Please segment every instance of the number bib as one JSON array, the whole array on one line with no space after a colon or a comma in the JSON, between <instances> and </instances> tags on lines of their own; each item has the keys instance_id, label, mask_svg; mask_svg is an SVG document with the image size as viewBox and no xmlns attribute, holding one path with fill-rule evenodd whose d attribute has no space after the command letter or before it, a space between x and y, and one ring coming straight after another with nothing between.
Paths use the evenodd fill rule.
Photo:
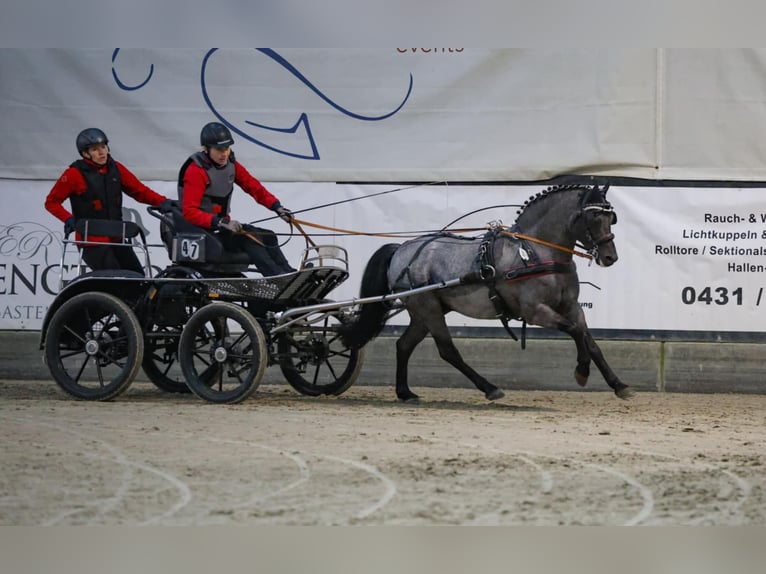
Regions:
<instances>
[{"instance_id":1,"label":"number bib","mask_svg":"<svg viewBox=\"0 0 766 574\"><path fill-rule=\"evenodd\" d=\"M205 236L200 234L182 234L177 235L173 238L172 251L172 260L179 262L205 262Z\"/></svg>"}]
</instances>

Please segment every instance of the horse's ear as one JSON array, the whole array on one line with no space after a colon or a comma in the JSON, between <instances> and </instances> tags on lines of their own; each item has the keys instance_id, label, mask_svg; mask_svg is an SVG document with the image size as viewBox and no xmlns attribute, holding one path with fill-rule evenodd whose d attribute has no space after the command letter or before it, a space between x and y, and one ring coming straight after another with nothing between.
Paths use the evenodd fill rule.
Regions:
<instances>
[{"instance_id":1,"label":"horse's ear","mask_svg":"<svg viewBox=\"0 0 766 574\"><path fill-rule=\"evenodd\" d=\"M611 184L607 183L603 186L602 190L602 194L605 199L606 197L606 195L610 185Z\"/></svg>"},{"instance_id":2,"label":"horse's ear","mask_svg":"<svg viewBox=\"0 0 766 574\"><path fill-rule=\"evenodd\" d=\"M599 203L602 196L601 190L597 184L590 186L585 186L585 191L582 195L580 201L581 205L588 205L594 203Z\"/></svg>"}]
</instances>

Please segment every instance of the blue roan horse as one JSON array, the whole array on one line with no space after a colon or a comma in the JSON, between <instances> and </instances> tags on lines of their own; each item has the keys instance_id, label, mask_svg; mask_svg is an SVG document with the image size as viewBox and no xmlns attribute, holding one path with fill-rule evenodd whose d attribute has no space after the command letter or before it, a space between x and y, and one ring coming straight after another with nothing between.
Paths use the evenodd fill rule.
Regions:
<instances>
[{"instance_id":1,"label":"blue roan horse","mask_svg":"<svg viewBox=\"0 0 766 574\"><path fill-rule=\"evenodd\" d=\"M609 267L618 260L611 227L616 221L616 215L606 198L607 186L568 185L551 187L529 199L522 208L513 227L491 229L484 237L470 238L444 233L425 235L401 244L387 244L376 251L367 264L361 283L361 298L376 297L460 278L459 284L409 295L401 299L412 320L397 342L396 391L398 398L405 401L419 398L408 386L408 362L415 347L430 333L442 358L468 377L489 400L501 399L503 392L466 364L452 341L444 314L453 311L476 319L518 319L530 324L565 332L574 339L577 349L576 381L582 386L587 383L592 359L608 384L619 398L627 399L634 393L610 368L589 331L582 308L578 302L579 282L573 258L576 245L581 245L600 266ZM356 318L341 329L341 338L348 348L360 348L378 335L390 316L392 306L387 300L363 304Z\"/></svg>"}]
</instances>

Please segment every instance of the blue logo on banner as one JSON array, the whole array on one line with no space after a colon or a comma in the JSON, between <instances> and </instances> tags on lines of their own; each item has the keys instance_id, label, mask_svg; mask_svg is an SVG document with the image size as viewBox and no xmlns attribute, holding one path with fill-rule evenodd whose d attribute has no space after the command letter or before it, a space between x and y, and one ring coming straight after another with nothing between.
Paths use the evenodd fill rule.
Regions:
<instances>
[{"instance_id":1,"label":"blue logo on banner","mask_svg":"<svg viewBox=\"0 0 766 574\"><path fill-rule=\"evenodd\" d=\"M302 159L317 160L321 158L311 128L308 114L304 111L291 127L277 127L251 121L244 122L256 130L263 130L287 134L297 134L301 130L312 152L308 153L295 153L268 143L261 138L233 124L218 110L209 93L206 81L206 71L209 59L219 49L215 48L208 51L204 57L201 67L200 82L203 98L213 114L232 131L248 141L277 153ZM412 74L409 75L409 83L406 94L400 104L390 112L376 116L367 116L356 113L338 104L323 92L292 64L274 50L260 47L257 51L273 60L294 76L310 90L329 105L344 115L360 121L382 121L391 117L400 111L408 100L412 92L413 84ZM150 65L148 76L141 83L129 85L120 80L115 68L115 62L120 51L119 47L112 53L112 74L117 86L126 91L135 91L145 86L154 75L154 64Z\"/></svg>"}]
</instances>

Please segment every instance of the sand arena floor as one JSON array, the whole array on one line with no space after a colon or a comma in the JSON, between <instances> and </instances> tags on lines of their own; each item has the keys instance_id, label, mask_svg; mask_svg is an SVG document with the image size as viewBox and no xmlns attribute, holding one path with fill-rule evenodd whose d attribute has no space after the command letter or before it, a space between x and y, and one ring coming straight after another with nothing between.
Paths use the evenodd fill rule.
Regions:
<instances>
[{"instance_id":1,"label":"sand arena floor","mask_svg":"<svg viewBox=\"0 0 766 574\"><path fill-rule=\"evenodd\" d=\"M693 525L766 525L766 395L640 393L627 403L606 392L508 391L503 399L491 404L475 389L415 388L422 400L416 405L397 403L389 386L354 386L339 398L306 398L284 385L261 386L252 398L236 406L210 405L192 396L165 394L149 384L135 384L113 403L76 402L48 381L0 381L0 525Z\"/></svg>"}]
</instances>

